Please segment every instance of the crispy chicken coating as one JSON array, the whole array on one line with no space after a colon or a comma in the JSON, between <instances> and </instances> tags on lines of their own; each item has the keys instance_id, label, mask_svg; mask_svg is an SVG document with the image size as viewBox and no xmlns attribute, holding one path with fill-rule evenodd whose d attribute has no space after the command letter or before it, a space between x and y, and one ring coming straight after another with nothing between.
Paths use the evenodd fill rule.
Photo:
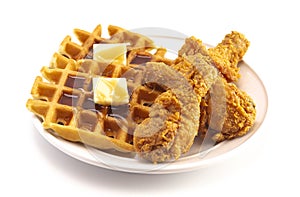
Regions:
<instances>
[{"instance_id":1,"label":"crispy chicken coating","mask_svg":"<svg viewBox=\"0 0 300 197\"><path fill-rule=\"evenodd\" d=\"M146 64L146 70L144 76L144 80L145 84L150 83L156 83L160 86L164 87L167 91L158 96L151 107L149 117L142 122L135 128L134 135L134 145L136 150L142 158L149 160L155 163L174 160L178 159L181 155L189 150L194 141L195 136L198 134L200 109L199 108L199 103L191 85L188 82L180 73L163 63L150 62Z\"/></svg>"},{"instance_id":2,"label":"crispy chicken coating","mask_svg":"<svg viewBox=\"0 0 300 197\"><path fill-rule=\"evenodd\" d=\"M200 101L200 109L199 132L202 137L205 137L208 129L212 130L214 134L208 136L213 136L214 141L219 142L241 136L246 134L252 126L253 126L256 114L255 105L251 97L241 90L234 84L227 81L232 79L225 78L230 73L235 73L239 75L237 66L231 67L226 67L227 64L218 65L214 55L211 54L214 51L219 55L223 55L222 60L236 64L241 60L249 45L247 40L240 34L236 32L232 32L232 34L226 35L222 43L212 50L207 51L202 42L194 37L187 38L185 43L179 51L179 56L185 58L173 66L187 78L192 85ZM216 76L214 72L210 72L212 77L204 77L205 73L202 72L200 76L195 77L194 66L200 59L212 67L216 66L218 69L220 74ZM203 78L209 79L211 80L202 80ZM192 63L189 65L185 62ZM203 64L199 64L200 68Z\"/></svg>"},{"instance_id":3,"label":"crispy chicken coating","mask_svg":"<svg viewBox=\"0 0 300 197\"><path fill-rule=\"evenodd\" d=\"M253 125L256 117L256 112L255 105L251 97L241 90L233 83L229 83L224 79L212 85L209 93L202 101L201 106L200 131L202 136L206 136L208 128L210 132L210 136L213 136L213 140L217 143L228 139L231 139L245 135L250 129Z\"/></svg>"},{"instance_id":4,"label":"crispy chicken coating","mask_svg":"<svg viewBox=\"0 0 300 197\"><path fill-rule=\"evenodd\" d=\"M210 64L211 63L204 58L206 57L199 53L195 54L197 55L191 55L187 56L184 54L182 58L177 58L175 62L171 67L183 75L193 88L197 96L199 103L201 102L201 98L205 96L209 90L211 86L215 81L218 76L218 72L216 68Z\"/></svg>"},{"instance_id":5,"label":"crispy chicken coating","mask_svg":"<svg viewBox=\"0 0 300 197\"><path fill-rule=\"evenodd\" d=\"M249 130L253 126L256 114L255 105L251 97L241 90L234 84L229 82L238 79L239 75L237 65L246 51L248 46L247 42L235 32L226 36L222 43L217 46L214 50L207 50L200 40L193 37L187 38L185 43L179 51L178 57L170 67L162 63L147 63L146 69L146 73L144 77L145 82L163 84L167 91L161 94L155 101L150 111L149 117L136 127L135 131L134 142L135 148L141 157L156 163L178 159L181 155L189 150L196 136L195 129L199 127L200 136L205 137L208 130L213 131L212 138L215 142L220 142L227 139L231 139L245 135ZM195 95L191 97L187 97L186 88L191 89ZM225 62L230 62L230 64L220 64L221 55ZM240 45L243 49L237 49ZM228 53L226 49L230 49ZM194 118L198 118L196 122Z\"/></svg>"},{"instance_id":6,"label":"crispy chicken coating","mask_svg":"<svg viewBox=\"0 0 300 197\"><path fill-rule=\"evenodd\" d=\"M209 54L205 46L200 39L198 39L193 36L190 37L185 39L185 43L184 44L178 52L178 56L181 57L184 55L192 55L199 54L199 53L203 55L208 57L209 55Z\"/></svg>"},{"instance_id":7,"label":"crispy chicken coating","mask_svg":"<svg viewBox=\"0 0 300 197\"><path fill-rule=\"evenodd\" d=\"M192 86L194 90L197 95L199 102L201 102L201 98L205 96L209 90L212 84L214 84L219 75L218 71L215 67L212 60L208 54L206 47L202 43L202 41L192 36L186 39L184 44L179 51L178 54L179 57L175 60L175 63L171 67L175 69L185 77Z\"/></svg>"},{"instance_id":8,"label":"crispy chicken coating","mask_svg":"<svg viewBox=\"0 0 300 197\"><path fill-rule=\"evenodd\" d=\"M141 123L135 130L135 136L134 140L135 148L140 154L144 158L151 161L155 162L159 162L171 159L171 155L168 152L173 144L177 131L179 127L180 117L180 111L181 107L178 100L175 96L171 91L166 91L157 97L152 107L148 118Z\"/></svg>"},{"instance_id":9,"label":"crispy chicken coating","mask_svg":"<svg viewBox=\"0 0 300 197\"><path fill-rule=\"evenodd\" d=\"M238 65L238 62L241 61L248 48L250 43L249 42L245 37L244 35L238 32L234 31L230 32L232 33L226 35L222 42L217 45L216 47L207 49L210 56L214 62L216 66L224 76L227 80L228 82L237 81L240 77Z\"/></svg>"}]
</instances>

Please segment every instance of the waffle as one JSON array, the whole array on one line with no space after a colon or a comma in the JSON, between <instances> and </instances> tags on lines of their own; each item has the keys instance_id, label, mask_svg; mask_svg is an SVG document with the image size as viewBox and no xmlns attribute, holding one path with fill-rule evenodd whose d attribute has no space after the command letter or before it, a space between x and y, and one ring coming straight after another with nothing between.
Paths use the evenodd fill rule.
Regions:
<instances>
[{"instance_id":1,"label":"waffle","mask_svg":"<svg viewBox=\"0 0 300 197\"><path fill-rule=\"evenodd\" d=\"M41 73L47 81L43 81L42 77L38 76L35 81L31 93L34 99L29 99L27 103L28 109L43 119L43 127L46 129L51 129L63 138L72 141L79 141L92 146L103 149L113 148L122 151L133 151L132 141L132 137L129 133L126 126L126 119L128 115L128 106L124 105L120 106L105 106L94 104L93 100L92 85L92 78L98 76L115 77L119 77L130 68L118 65L107 65L91 60L84 60L77 62L66 58L59 54L55 54L50 68L46 67L42 68ZM134 70L126 73L126 77L137 80L136 73ZM128 80L129 89L133 89L135 81Z\"/></svg>"},{"instance_id":2,"label":"waffle","mask_svg":"<svg viewBox=\"0 0 300 197\"><path fill-rule=\"evenodd\" d=\"M78 44L72 41L71 36L66 36L60 44L59 53L71 59L77 60L82 59L86 57L90 51L91 47L96 43L101 43L99 42L106 40L103 38L101 38L102 29L101 25L98 25L93 31L92 33L79 29L74 29L74 33L80 43L81 44Z\"/></svg>"},{"instance_id":3,"label":"waffle","mask_svg":"<svg viewBox=\"0 0 300 197\"><path fill-rule=\"evenodd\" d=\"M71 41L71 37L67 36L63 41L60 46L59 52L54 54L49 67L42 67L41 72L42 76L37 76L33 85L31 92L33 98L28 100L26 105L28 109L41 118L42 124L45 129L69 141L80 142L101 149L115 149L123 152L134 151L132 143L133 137L133 132L137 124L149 116L149 110L151 105L159 94L161 94L164 90L153 87L141 86L142 79L144 70L142 65L149 61L159 61L171 63L171 61L163 57L167 50L160 48L153 53L147 52L146 47L135 48L128 52L127 65L101 63L88 59L92 58L90 54L93 43L109 42L109 39L100 38L102 26L98 25L91 34L83 30L75 29L74 32L81 44L77 44ZM92 78L97 76L112 77L112 78L125 77L127 81L128 92L132 97L130 105L112 106L104 106L93 103ZM112 25L109 29L111 34L116 34L124 30ZM132 43L135 39L140 42L145 38L135 34ZM147 45L151 41L147 39Z\"/></svg>"},{"instance_id":4,"label":"waffle","mask_svg":"<svg viewBox=\"0 0 300 197\"><path fill-rule=\"evenodd\" d=\"M129 43L131 44L127 46L127 48L129 51L138 49L139 50L143 50L156 48L152 40L145 36L134 32L129 31L117 26L109 25L108 28L109 35L111 36L109 40L106 40L107 43Z\"/></svg>"},{"instance_id":5,"label":"waffle","mask_svg":"<svg viewBox=\"0 0 300 197\"><path fill-rule=\"evenodd\" d=\"M31 93L34 98L27 101L27 108L42 119L44 128L52 130L62 138L72 141L80 142L101 149L115 149L123 152L130 151L135 151L132 145L133 133L135 126L148 117L150 108L155 99L166 90L156 87L141 86L143 71L142 67L137 65L125 66L112 64L108 65L99 63L92 60L85 60L75 61L55 53L50 67L43 67L41 70L42 75L48 81L43 81L42 77L38 76L35 81ZM114 77L124 77L127 79L128 91L132 98L130 102L130 113L129 110L129 105L115 106L103 106L93 103L92 78L97 76Z\"/></svg>"}]
</instances>

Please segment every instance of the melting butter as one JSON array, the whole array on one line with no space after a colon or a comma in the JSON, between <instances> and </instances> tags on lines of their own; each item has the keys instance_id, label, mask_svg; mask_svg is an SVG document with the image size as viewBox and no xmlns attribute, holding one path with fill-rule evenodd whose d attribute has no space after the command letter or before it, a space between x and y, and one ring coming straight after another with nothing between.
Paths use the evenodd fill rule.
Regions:
<instances>
[{"instance_id":1,"label":"melting butter","mask_svg":"<svg viewBox=\"0 0 300 197\"><path fill-rule=\"evenodd\" d=\"M120 64L126 65L126 59L127 47L126 49L127 44L125 43L114 43L112 44L94 44L93 47L93 59L97 61L105 62L110 63L114 62Z\"/></svg>"},{"instance_id":2,"label":"melting butter","mask_svg":"<svg viewBox=\"0 0 300 197\"><path fill-rule=\"evenodd\" d=\"M93 78L94 101L94 102L103 105L120 105L129 103L129 96L127 86L127 82L125 78L115 78L100 77L96 78Z\"/></svg>"}]
</instances>

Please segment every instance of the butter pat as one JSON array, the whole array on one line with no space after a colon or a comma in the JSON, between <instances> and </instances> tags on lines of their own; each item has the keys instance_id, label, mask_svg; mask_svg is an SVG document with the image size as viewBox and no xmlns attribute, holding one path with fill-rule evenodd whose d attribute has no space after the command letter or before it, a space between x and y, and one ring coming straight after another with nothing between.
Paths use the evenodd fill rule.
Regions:
<instances>
[{"instance_id":1,"label":"butter pat","mask_svg":"<svg viewBox=\"0 0 300 197\"><path fill-rule=\"evenodd\" d=\"M93 60L110 63L114 62L117 63L121 64L126 65L126 54L127 52L126 43L118 43L114 44L94 44L93 47Z\"/></svg>"},{"instance_id":2,"label":"butter pat","mask_svg":"<svg viewBox=\"0 0 300 197\"><path fill-rule=\"evenodd\" d=\"M103 105L120 105L129 103L129 96L127 86L127 82L125 78L113 78L99 77L97 78L93 78L94 101L94 102Z\"/></svg>"}]
</instances>

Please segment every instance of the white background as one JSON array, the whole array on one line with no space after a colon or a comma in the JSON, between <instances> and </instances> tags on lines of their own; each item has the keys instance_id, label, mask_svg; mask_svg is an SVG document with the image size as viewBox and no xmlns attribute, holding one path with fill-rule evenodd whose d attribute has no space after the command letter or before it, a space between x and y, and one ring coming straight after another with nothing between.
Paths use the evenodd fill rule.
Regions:
<instances>
[{"instance_id":1,"label":"white background","mask_svg":"<svg viewBox=\"0 0 300 197\"><path fill-rule=\"evenodd\" d=\"M300 139L299 120L299 73L299 7L296 1L287 0L283 1L235 1L231 0L223 1L164 1L160 0L142 1L90 1L86 0L74 1L11 1L1 1L0 8L1 31L0 35L1 65L1 107L0 178L1 196L78 196L161 196L177 194L186 196L192 195L209 196L299 196L300 163L299 158ZM48 64L52 55L57 49L64 36L72 33L73 27L91 31L97 24L102 24L104 28L109 24L117 25L129 29L143 27L164 27L176 30L188 35L193 35L208 43L215 44L232 30L241 31L251 41L251 45L244 59L254 69L264 82L269 95L269 105L267 117L257 133L248 141L230 154L228 158L205 168L186 173L167 175L139 175L109 171L80 162L64 154L45 141L33 126L31 121L32 115L26 109L25 104L30 95L30 91L34 78L38 74L41 67Z\"/></svg>"}]
</instances>

